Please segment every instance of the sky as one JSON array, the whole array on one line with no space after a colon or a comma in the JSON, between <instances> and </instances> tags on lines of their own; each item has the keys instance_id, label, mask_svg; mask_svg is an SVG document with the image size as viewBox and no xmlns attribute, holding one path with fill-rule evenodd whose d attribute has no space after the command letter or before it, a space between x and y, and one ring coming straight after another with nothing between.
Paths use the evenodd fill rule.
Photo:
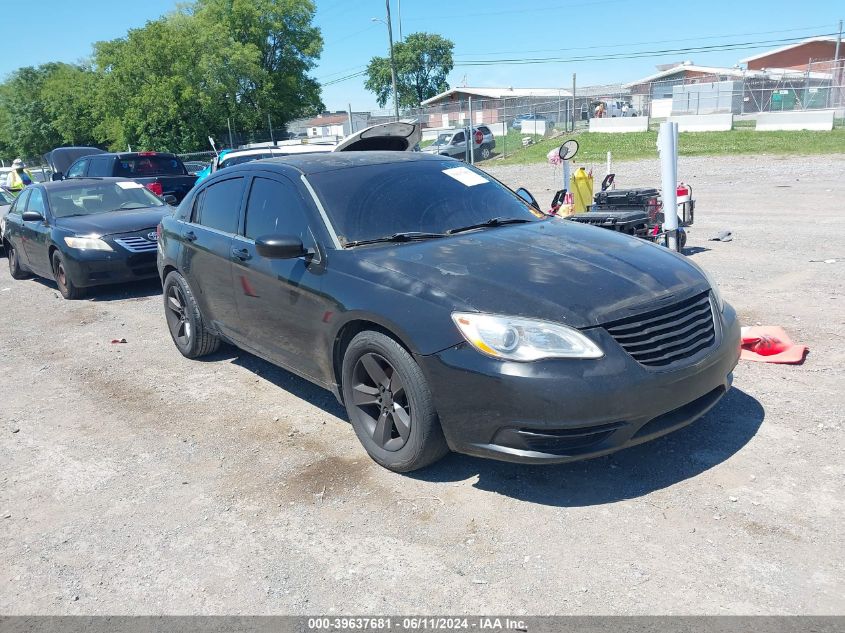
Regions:
<instances>
[{"instance_id":1,"label":"sky","mask_svg":"<svg viewBox=\"0 0 845 633\"><path fill-rule=\"evenodd\" d=\"M630 81L655 73L655 65L687 60L703 65L732 66L744 57L784 45L779 40L834 33L845 16L845 5L839 0L812 0L797 4L792 0L710 0L705 2L621 0L390 0L395 41L402 35L423 31L439 34L455 42L455 67L448 79L451 86L535 88L569 88L576 72L578 86ZM82 5L64 0L40 0L35 11L38 29L14 28L4 30L4 55L0 60L0 78L20 67L54 61L77 62L90 56L94 41L116 38L176 8L177 0L84 0ZM324 36L324 51L312 75L325 84L363 70L373 56L386 56L389 49L386 25L371 18L385 19L385 0L317 0L316 22ZM365 90L363 76L324 86L323 101L329 110L378 108L374 95ZM476 65L472 62L550 57L560 61L545 63ZM677 49L735 43L749 44L747 49L685 52ZM613 55L614 60L572 59Z\"/></svg>"}]
</instances>

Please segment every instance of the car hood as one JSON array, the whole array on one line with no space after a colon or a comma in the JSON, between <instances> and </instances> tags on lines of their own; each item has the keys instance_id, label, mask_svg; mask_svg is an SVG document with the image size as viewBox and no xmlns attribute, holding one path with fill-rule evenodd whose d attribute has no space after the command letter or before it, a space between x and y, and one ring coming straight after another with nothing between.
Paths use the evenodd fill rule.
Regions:
<instances>
[{"instance_id":1,"label":"car hood","mask_svg":"<svg viewBox=\"0 0 845 633\"><path fill-rule=\"evenodd\" d=\"M350 135L342 140L332 151L336 152L349 151L376 151L381 150L404 151L411 151L421 141L421 127L418 123L409 121L397 121L375 125Z\"/></svg>"},{"instance_id":2,"label":"car hood","mask_svg":"<svg viewBox=\"0 0 845 633\"><path fill-rule=\"evenodd\" d=\"M595 326L706 291L709 285L702 273L682 256L647 241L603 229L554 218L543 222L484 229L463 235L386 247L367 247L357 251L368 267L377 266L426 284L438 295L446 297L458 309L545 319L580 328Z\"/></svg>"},{"instance_id":3,"label":"car hood","mask_svg":"<svg viewBox=\"0 0 845 633\"><path fill-rule=\"evenodd\" d=\"M173 209L167 206L161 207L147 207L140 209L129 209L89 215L60 218L55 220L55 226L79 235L85 235L94 234L102 236L123 233L129 233L157 226L163 217L172 213Z\"/></svg>"},{"instance_id":4,"label":"car hood","mask_svg":"<svg viewBox=\"0 0 845 633\"><path fill-rule=\"evenodd\" d=\"M44 157L54 173L63 173L79 158L84 156L105 153L104 150L93 147L64 147L57 148L48 153Z\"/></svg>"}]
</instances>

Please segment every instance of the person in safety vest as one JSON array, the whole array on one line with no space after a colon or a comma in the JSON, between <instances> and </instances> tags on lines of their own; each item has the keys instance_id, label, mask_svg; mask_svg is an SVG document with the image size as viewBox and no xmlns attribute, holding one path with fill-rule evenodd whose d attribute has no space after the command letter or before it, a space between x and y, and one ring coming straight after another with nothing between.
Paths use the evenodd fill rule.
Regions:
<instances>
[{"instance_id":1,"label":"person in safety vest","mask_svg":"<svg viewBox=\"0 0 845 633\"><path fill-rule=\"evenodd\" d=\"M6 186L12 193L16 195L26 187L34 182L32 175L26 168L26 166L20 158L16 158L12 164L12 169L8 174L6 180Z\"/></svg>"}]
</instances>

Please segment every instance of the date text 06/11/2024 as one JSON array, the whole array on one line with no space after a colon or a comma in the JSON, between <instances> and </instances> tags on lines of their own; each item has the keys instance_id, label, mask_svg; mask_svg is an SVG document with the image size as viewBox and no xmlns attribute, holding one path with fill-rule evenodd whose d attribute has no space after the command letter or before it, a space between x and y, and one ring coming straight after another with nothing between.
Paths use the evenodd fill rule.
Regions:
<instances>
[{"instance_id":1,"label":"date text 06/11/2024","mask_svg":"<svg viewBox=\"0 0 845 633\"><path fill-rule=\"evenodd\" d=\"M354 630L385 631L391 630L404 631L429 630L468 630L472 629L490 631L527 631L527 625L522 620L496 617L480 617L476 618L460 617L436 617L432 616L396 617L374 617L319 617L309 618L307 622L308 629L332 631Z\"/></svg>"}]
</instances>

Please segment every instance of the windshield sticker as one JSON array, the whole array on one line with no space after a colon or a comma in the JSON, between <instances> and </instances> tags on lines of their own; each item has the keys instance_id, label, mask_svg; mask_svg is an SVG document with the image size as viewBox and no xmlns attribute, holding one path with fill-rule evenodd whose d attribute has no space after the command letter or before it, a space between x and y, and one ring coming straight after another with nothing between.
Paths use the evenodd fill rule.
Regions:
<instances>
[{"instance_id":1,"label":"windshield sticker","mask_svg":"<svg viewBox=\"0 0 845 633\"><path fill-rule=\"evenodd\" d=\"M464 167L456 167L443 170L443 173L469 187L490 182L490 181L481 175Z\"/></svg>"},{"instance_id":2,"label":"windshield sticker","mask_svg":"<svg viewBox=\"0 0 845 633\"><path fill-rule=\"evenodd\" d=\"M131 189L144 188L142 184L132 181L119 181L114 184L123 189Z\"/></svg>"}]
</instances>

